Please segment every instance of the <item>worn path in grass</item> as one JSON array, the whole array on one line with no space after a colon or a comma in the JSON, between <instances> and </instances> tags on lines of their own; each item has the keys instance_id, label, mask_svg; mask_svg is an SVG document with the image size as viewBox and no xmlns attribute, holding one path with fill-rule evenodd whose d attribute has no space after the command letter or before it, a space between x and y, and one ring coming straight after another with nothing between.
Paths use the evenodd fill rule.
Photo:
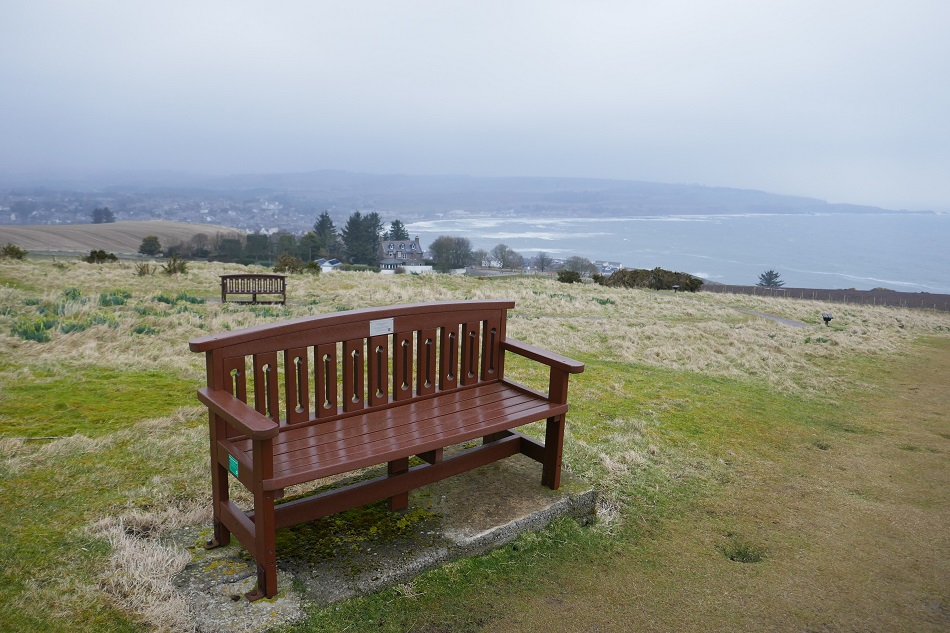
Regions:
<instances>
[{"instance_id":1,"label":"worn path in grass","mask_svg":"<svg viewBox=\"0 0 950 633\"><path fill-rule=\"evenodd\" d=\"M517 598L518 605L488 627L495 631L950 631L950 419L950 341L944 339L916 346L914 355L881 371L886 375L880 390L866 396L855 406L842 406L841 432L816 431L815 436L783 452L745 461L721 491L702 499L675 523L641 546L596 569L576 569L558 579L559 591ZM730 560L723 552L739 557L765 554L761 562L745 563Z\"/></svg>"}]
</instances>

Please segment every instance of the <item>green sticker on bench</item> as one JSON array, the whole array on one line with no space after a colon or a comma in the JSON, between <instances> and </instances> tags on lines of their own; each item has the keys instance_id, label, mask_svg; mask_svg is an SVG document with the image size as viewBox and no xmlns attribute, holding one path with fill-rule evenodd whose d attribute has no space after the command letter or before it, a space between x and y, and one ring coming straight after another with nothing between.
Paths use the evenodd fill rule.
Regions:
<instances>
[{"instance_id":1,"label":"green sticker on bench","mask_svg":"<svg viewBox=\"0 0 950 633\"><path fill-rule=\"evenodd\" d=\"M231 474L238 478L238 462L234 456L228 455L229 466L229 470Z\"/></svg>"}]
</instances>

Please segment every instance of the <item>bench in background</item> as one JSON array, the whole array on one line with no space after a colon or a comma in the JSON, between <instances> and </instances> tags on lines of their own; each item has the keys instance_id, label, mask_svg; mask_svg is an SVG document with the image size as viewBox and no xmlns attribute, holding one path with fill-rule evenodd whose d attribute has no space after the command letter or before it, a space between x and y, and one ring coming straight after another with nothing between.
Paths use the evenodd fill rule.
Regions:
<instances>
[{"instance_id":1,"label":"bench in background","mask_svg":"<svg viewBox=\"0 0 950 633\"><path fill-rule=\"evenodd\" d=\"M265 303L286 304L286 279L285 275L267 274L233 274L221 276L221 303L229 302L259 304ZM261 295L268 298L263 300L259 298ZM241 298L233 298L232 295L237 295Z\"/></svg>"}]
</instances>

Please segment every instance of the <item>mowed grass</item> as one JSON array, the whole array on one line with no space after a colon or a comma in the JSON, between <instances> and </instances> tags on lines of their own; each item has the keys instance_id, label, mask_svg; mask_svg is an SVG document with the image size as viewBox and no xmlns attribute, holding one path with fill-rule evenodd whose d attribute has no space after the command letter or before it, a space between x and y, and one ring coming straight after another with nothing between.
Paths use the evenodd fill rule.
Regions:
<instances>
[{"instance_id":1,"label":"mowed grass","mask_svg":"<svg viewBox=\"0 0 950 633\"><path fill-rule=\"evenodd\" d=\"M589 630L588 621L597 619L601 630L657 630L657 625L639 627L635 613L625 613L606 603L587 611L577 603L608 593L618 599L653 575L669 576L654 548L705 499L719 497L744 476L744 469L810 445L814 437L837 437L848 432L838 428L839 416L851 409L798 396L780 395L754 382L631 365L627 366L587 359L587 371L578 381L584 388L607 375L624 385L623 396L578 401L565 445L566 461L572 474L597 483L602 495L601 525L588 530L567 519L542 533L523 536L513 544L482 557L460 561L416 578L409 589L399 587L316 612L312 620L292 630L302 631L378 630L387 631L428 630L438 631L519 630ZM763 547L737 534L733 539L723 534L722 542L706 551L721 557L763 555ZM562 611L569 602L574 617L564 617ZM604 621L603 613L610 613L617 619ZM741 525L744 519L738 516L733 525ZM677 588L666 586L668 596Z\"/></svg>"},{"instance_id":2,"label":"mowed grass","mask_svg":"<svg viewBox=\"0 0 950 633\"><path fill-rule=\"evenodd\" d=\"M939 489L914 482L945 470L950 433L944 408L927 409L932 430L899 435L883 412L903 410L906 381L939 380L939 373L908 378L917 357L932 365L947 352L950 316L890 308L850 307L828 329L820 322L821 303L745 297L660 294L527 278L483 280L437 276L385 276L357 273L289 278L291 306L259 308L171 298L214 299L218 276L244 267L195 263L187 275L137 277L131 264L0 263L0 498L4 592L0 598L0 630L71 631L182 629L190 620L166 581L181 560L140 570L117 556L123 537L159 545L172 528L208 521L207 422L193 395L204 379L203 358L186 350L189 337L292 317L374 305L469 298L512 298L510 335L586 361L587 372L573 378L564 469L601 489L600 522L588 529L566 520L485 556L456 561L395 588L312 612L295 630L578 630L589 622L604 630L704 630L701 599L726 605L708 612L721 629L750 630L765 617L750 596L755 588L799 629L829 627L821 615L836 611L847 622L847 600L809 608L808 577L857 585L877 596L890 585L856 584L881 565L869 555L848 566L819 559L820 552L833 552L834 518L858 532L862 525L883 525L884 515L862 515L863 504L906 513L902 498L875 476L871 486L859 475L868 464L884 473L898 459L921 526L949 516ZM81 331L51 331L47 342L25 340L13 332L18 320L39 317L42 306L93 325ZM948 607L947 593L900 577L889 587L902 596L927 594L937 612ZM546 376L528 363L512 362L509 369L515 378L543 388ZM805 321L810 328L791 328L736 311L730 305ZM933 556L917 557L909 566L933 581L945 573ZM928 619L916 611L899 614L905 629L928 630ZM105 305L95 298L120 289L130 295L123 305ZM950 548L917 535L919 543L950 559ZM873 532L862 530L861 552L874 548ZM896 558L909 550L878 543ZM913 529L891 535L906 542L917 534Z\"/></svg>"},{"instance_id":3,"label":"mowed grass","mask_svg":"<svg viewBox=\"0 0 950 633\"><path fill-rule=\"evenodd\" d=\"M79 434L91 437L100 437L131 426L144 419L162 416L173 411L194 394L194 380L187 380L161 372L106 369L90 372L80 367L58 368L55 376L33 373L33 381L12 381L3 388L0 400L0 427L5 437L66 437Z\"/></svg>"}]
</instances>

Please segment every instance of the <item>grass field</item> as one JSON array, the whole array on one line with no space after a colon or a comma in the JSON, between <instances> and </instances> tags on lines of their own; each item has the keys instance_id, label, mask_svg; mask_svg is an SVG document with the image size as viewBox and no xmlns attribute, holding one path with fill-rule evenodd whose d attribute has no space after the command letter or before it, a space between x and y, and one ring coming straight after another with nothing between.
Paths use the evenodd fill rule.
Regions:
<instances>
[{"instance_id":1,"label":"grass field","mask_svg":"<svg viewBox=\"0 0 950 633\"><path fill-rule=\"evenodd\" d=\"M311 612L296 631L646 630L939 631L950 629L950 500L946 493L950 479L950 314L837 304L831 328L821 322L822 303L732 295L654 293L526 278L486 279L353 273L290 277L288 307L222 305L216 302L218 275L247 269L221 264L192 264L187 275L137 277L132 263L0 262L0 535L0 566L5 590L0 598L0 631L188 630L188 613L168 580L190 555L163 542L168 530L209 520L206 421L193 392L203 381L203 359L186 348L190 337L292 317L376 305L460 298L511 298L510 335L583 360L588 369L573 382L564 467L601 489L600 521L589 529L565 520L485 556L453 562L396 588ZM807 323L807 328L790 327L731 308L773 314Z\"/></svg>"}]
</instances>

